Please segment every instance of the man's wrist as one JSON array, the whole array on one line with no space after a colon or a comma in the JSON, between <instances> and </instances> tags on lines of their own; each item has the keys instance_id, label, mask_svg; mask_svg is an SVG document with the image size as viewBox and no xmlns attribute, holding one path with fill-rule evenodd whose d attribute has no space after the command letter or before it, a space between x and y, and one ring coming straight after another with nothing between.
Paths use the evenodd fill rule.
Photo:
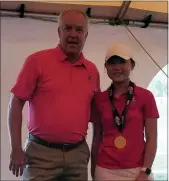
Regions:
<instances>
[{"instance_id":1,"label":"man's wrist","mask_svg":"<svg viewBox=\"0 0 169 181\"><path fill-rule=\"evenodd\" d=\"M15 150L21 150L22 148L23 147L19 144L20 145L11 145L11 149L14 151Z\"/></svg>"}]
</instances>

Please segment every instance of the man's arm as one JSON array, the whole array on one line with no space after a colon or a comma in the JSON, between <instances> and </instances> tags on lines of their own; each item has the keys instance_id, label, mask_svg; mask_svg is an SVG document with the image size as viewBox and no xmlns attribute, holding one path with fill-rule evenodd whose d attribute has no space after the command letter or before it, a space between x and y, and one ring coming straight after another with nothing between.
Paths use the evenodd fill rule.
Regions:
<instances>
[{"instance_id":1,"label":"man's arm","mask_svg":"<svg viewBox=\"0 0 169 181\"><path fill-rule=\"evenodd\" d=\"M36 62L37 61L33 59L32 56L29 56L24 63L24 64L22 67L21 71L20 71L15 84L12 88L11 91L12 94L8 108L8 124L10 135L11 144L12 148L19 147L21 146L21 135L22 117L22 113L23 107L26 101L30 100L32 98L34 90L36 86L36 83L38 75L38 68Z\"/></svg>"},{"instance_id":2,"label":"man's arm","mask_svg":"<svg viewBox=\"0 0 169 181\"><path fill-rule=\"evenodd\" d=\"M22 125L22 112L24 105L26 101L19 99L19 98L12 94L11 97L8 108L8 125L10 140L12 150L13 149L22 149L21 131Z\"/></svg>"},{"instance_id":3,"label":"man's arm","mask_svg":"<svg viewBox=\"0 0 169 181\"><path fill-rule=\"evenodd\" d=\"M21 175L23 174L23 170L25 166L26 162L26 156L22 148L22 138L21 140L22 132L22 112L25 102L31 100L33 96L34 91L36 87L39 74L39 69L37 65L36 60L34 60L32 56L29 56L26 60L18 76L15 84L11 90L12 95L10 101L8 108L8 113L7 118L11 147L10 160L9 167L10 171L12 171L14 175L18 176L19 174Z\"/></svg>"},{"instance_id":4,"label":"man's arm","mask_svg":"<svg viewBox=\"0 0 169 181\"><path fill-rule=\"evenodd\" d=\"M18 98L14 95L12 94L8 108L8 113L7 117L8 121L9 137L10 137L11 150L10 159L9 170L13 172L14 175L18 176L23 174L23 170L25 166L26 162L26 157L24 152L22 148L21 130L22 126L22 111L25 103L26 102Z\"/></svg>"}]
</instances>

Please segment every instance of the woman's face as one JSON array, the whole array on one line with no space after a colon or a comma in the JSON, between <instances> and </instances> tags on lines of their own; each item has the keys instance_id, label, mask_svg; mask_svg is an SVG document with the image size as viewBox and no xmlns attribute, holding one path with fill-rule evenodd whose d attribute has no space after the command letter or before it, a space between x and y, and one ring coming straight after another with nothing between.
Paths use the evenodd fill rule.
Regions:
<instances>
[{"instance_id":1,"label":"woman's face","mask_svg":"<svg viewBox=\"0 0 169 181\"><path fill-rule=\"evenodd\" d=\"M130 75L131 70L133 69L132 66L130 58L129 60L125 60L119 59L120 60L111 59L111 61L108 61L105 66L107 71L107 73L110 79L114 82L122 82L128 79Z\"/></svg>"}]
</instances>

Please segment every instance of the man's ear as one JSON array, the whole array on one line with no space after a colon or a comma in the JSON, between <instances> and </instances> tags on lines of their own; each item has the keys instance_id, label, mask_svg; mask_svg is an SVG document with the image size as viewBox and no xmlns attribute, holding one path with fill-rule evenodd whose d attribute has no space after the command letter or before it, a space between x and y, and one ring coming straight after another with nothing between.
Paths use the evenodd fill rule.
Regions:
<instances>
[{"instance_id":1,"label":"man's ear","mask_svg":"<svg viewBox=\"0 0 169 181\"><path fill-rule=\"evenodd\" d=\"M87 39L88 34L88 30L85 35L85 39Z\"/></svg>"}]
</instances>

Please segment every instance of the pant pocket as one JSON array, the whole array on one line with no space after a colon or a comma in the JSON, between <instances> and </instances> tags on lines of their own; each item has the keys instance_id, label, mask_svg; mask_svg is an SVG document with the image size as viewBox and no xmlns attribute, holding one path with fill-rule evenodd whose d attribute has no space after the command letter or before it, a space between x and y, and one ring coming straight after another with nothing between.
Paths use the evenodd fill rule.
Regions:
<instances>
[{"instance_id":1,"label":"pant pocket","mask_svg":"<svg viewBox=\"0 0 169 181\"><path fill-rule=\"evenodd\" d=\"M80 155L81 160L84 160L86 164L88 164L90 157L90 150L88 145L86 141L85 143L84 143L80 146L78 150L79 150L80 154L79 157Z\"/></svg>"},{"instance_id":2,"label":"pant pocket","mask_svg":"<svg viewBox=\"0 0 169 181\"><path fill-rule=\"evenodd\" d=\"M24 147L24 149L23 149L25 153L28 153L28 151L31 145L32 141L31 142L28 138L25 142Z\"/></svg>"}]
</instances>

